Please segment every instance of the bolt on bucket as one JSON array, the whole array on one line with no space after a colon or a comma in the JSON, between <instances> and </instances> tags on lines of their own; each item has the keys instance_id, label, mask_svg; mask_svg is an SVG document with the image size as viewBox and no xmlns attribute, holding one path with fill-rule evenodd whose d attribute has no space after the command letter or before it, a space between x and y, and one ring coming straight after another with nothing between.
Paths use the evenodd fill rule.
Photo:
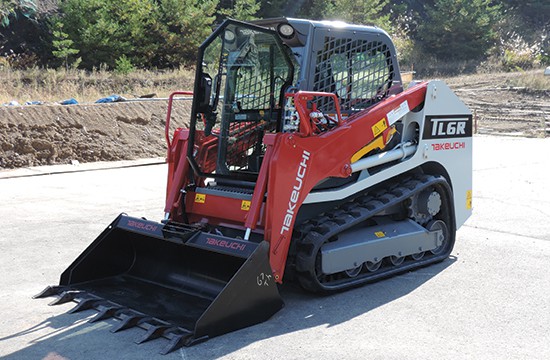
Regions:
<instances>
[{"instance_id":1,"label":"bolt on bucket","mask_svg":"<svg viewBox=\"0 0 550 360\"><path fill-rule=\"evenodd\" d=\"M256 243L203 232L200 227L178 224L163 224L127 216L122 214L62 273L59 286L48 287L34 298L39 298L56 295L57 299L51 305L74 301L78 304L70 313L93 308L99 312L90 322L112 317L122 320L111 332L138 326L147 331L139 343L160 337L168 338L171 342L162 353L167 353L183 346L188 346L212 337L265 321L282 308L283 303L274 280L268 258L269 244L265 241Z\"/></svg>"}]
</instances>

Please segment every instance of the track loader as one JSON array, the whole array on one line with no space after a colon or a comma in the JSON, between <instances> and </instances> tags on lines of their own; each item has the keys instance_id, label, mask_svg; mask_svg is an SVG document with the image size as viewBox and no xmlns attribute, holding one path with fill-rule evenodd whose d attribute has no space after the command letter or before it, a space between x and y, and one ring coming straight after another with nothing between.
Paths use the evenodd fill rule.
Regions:
<instances>
[{"instance_id":1,"label":"track loader","mask_svg":"<svg viewBox=\"0 0 550 360\"><path fill-rule=\"evenodd\" d=\"M164 220L157 222L120 214L61 275L60 284L46 288L38 297L58 296L54 303L77 302L74 312L93 308L99 312L91 321L114 317L120 320L112 332L136 326L146 329L138 343L161 337L171 340L163 353L267 320L284 305L277 288L284 280L295 280L307 291L323 293L348 289L445 260L453 248L456 231L472 212L472 113L442 81L414 82L404 89L394 46L386 32L378 28L333 22L280 18L249 23L227 20L199 47L190 126L169 132L173 94L170 99L166 128L168 173Z\"/></svg>"}]
</instances>

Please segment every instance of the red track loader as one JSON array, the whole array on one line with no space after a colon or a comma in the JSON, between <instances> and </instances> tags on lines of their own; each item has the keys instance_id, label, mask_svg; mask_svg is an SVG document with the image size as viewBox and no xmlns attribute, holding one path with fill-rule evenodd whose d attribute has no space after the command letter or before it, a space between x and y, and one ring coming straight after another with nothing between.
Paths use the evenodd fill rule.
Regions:
<instances>
[{"instance_id":1,"label":"red track loader","mask_svg":"<svg viewBox=\"0 0 550 360\"><path fill-rule=\"evenodd\" d=\"M168 133L171 101L166 129L169 168L164 219L159 223L121 214L63 273L59 285L47 288L39 297L57 295L56 303L77 301L76 311L94 308L100 312L92 321L113 317L121 320L115 331L137 326L146 330L140 342L159 337L171 339L165 352L267 320L283 306L277 287L284 279L297 281L306 291L325 292L344 290L447 259L453 247L456 231L471 214L472 180L472 113L442 81L419 82L403 87L394 46L386 33L378 28L337 23L282 18L249 23L227 20L199 47L191 119L189 129L178 128L172 136Z\"/></svg>"}]
</instances>

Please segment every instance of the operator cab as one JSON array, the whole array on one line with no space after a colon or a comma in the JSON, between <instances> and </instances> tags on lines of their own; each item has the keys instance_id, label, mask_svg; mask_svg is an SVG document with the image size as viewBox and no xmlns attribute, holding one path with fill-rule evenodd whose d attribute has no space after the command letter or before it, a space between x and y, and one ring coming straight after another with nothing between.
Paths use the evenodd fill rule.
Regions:
<instances>
[{"instance_id":1,"label":"operator cab","mask_svg":"<svg viewBox=\"0 0 550 360\"><path fill-rule=\"evenodd\" d=\"M319 98L313 101L320 113L335 117L337 100L344 118L370 107L385 98L403 91L394 47L387 33L376 27L351 25L333 22L281 18L245 23L227 19L200 47L196 79L190 138L192 144L187 151L193 171L201 177L255 182L266 150L263 140L265 134L281 132L296 132L300 121L290 100L284 94L299 91L315 91L335 94L337 99Z\"/></svg>"}]
</instances>

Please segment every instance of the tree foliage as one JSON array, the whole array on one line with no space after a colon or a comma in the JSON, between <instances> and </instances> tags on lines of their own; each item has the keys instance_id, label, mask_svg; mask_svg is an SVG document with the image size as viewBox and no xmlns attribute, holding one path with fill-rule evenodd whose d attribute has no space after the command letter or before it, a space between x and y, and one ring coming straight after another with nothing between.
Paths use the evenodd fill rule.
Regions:
<instances>
[{"instance_id":1,"label":"tree foliage","mask_svg":"<svg viewBox=\"0 0 550 360\"><path fill-rule=\"evenodd\" d=\"M69 65L69 58L79 53L78 49L73 48L74 42L70 39L68 34L63 31L63 23L57 21L53 26L53 33L52 48L53 46L52 54L57 58L62 60L66 69L68 69Z\"/></svg>"},{"instance_id":2,"label":"tree foliage","mask_svg":"<svg viewBox=\"0 0 550 360\"><path fill-rule=\"evenodd\" d=\"M254 0L232 0L228 1L222 1L221 7L219 13L223 16L229 18L237 19L243 21L248 21L253 20L259 18L255 15L260 11L261 5L258 1Z\"/></svg>"},{"instance_id":3,"label":"tree foliage","mask_svg":"<svg viewBox=\"0 0 550 360\"><path fill-rule=\"evenodd\" d=\"M101 0L64 0L60 7L62 16L58 21L63 23L66 32L74 43L74 47L79 50L83 60L82 65L87 68L96 67L104 64L114 68L116 60L123 56L137 67L161 67L178 66L192 58L195 50L205 36L210 33L214 14L218 1L214 0Z\"/></svg>"},{"instance_id":4,"label":"tree foliage","mask_svg":"<svg viewBox=\"0 0 550 360\"><path fill-rule=\"evenodd\" d=\"M357 24L370 24L379 26L383 28L388 29L390 25L390 14L386 9L390 0L367 0L363 1L349 0L335 0L331 1L321 0L312 0L312 7L316 13L317 17L324 19L337 20ZM309 10L302 8L303 16Z\"/></svg>"},{"instance_id":5,"label":"tree foliage","mask_svg":"<svg viewBox=\"0 0 550 360\"><path fill-rule=\"evenodd\" d=\"M159 48L159 58L154 62L162 67L177 66L194 60L197 48L211 32L215 14L218 4L218 0L160 0L160 13L158 33L160 45Z\"/></svg>"},{"instance_id":6,"label":"tree foliage","mask_svg":"<svg viewBox=\"0 0 550 360\"><path fill-rule=\"evenodd\" d=\"M432 6L425 6L426 19L418 27L419 39L425 51L446 60L462 60L477 59L483 56L496 42L498 38L496 29L500 14L500 6L492 4L492 0L435 0Z\"/></svg>"},{"instance_id":7,"label":"tree foliage","mask_svg":"<svg viewBox=\"0 0 550 360\"><path fill-rule=\"evenodd\" d=\"M0 48L5 53L28 55L30 59L41 59L41 65L58 66L62 60L67 67L77 65L77 56L82 59L80 66L88 69L103 66L113 69L152 68L165 68L194 64L197 48L218 24L227 17L245 21L258 18L289 17L319 20L337 20L359 24L373 24L386 30L394 37L401 58L410 63L442 62L474 60L479 63L489 56L520 55L527 57L537 56L541 63L550 62L550 16L550 2L546 0L295 0L272 0L268 1L246 0L57 0L60 11L44 13L43 17L35 16L37 0L0 0ZM513 46L514 41L521 44L522 51Z\"/></svg>"},{"instance_id":8,"label":"tree foliage","mask_svg":"<svg viewBox=\"0 0 550 360\"><path fill-rule=\"evenodd\" d=\"M73 41L75 48L79 50L83 60L82 64L88 68L102 64L113 66L116 59L123 55L128 56L135 64L144 65L153 60L158 46L150 41L150 33L154 31L157 25L158 7L155 3L149 0L66 0L60 3L61 16L56 22L62 23L64 30L68 35L69 39Z\"/></svg>"},{"instance_id":9,"label":"tree foliage","mask_svg":"<svg viewBox=\"0 0 550 360\"><path fill-rule=\"evenodd\" d=\"M34 1L30 0L0 0L0 27L6 27L10 25L10 20L19 16L31 17L36 14L36 5Z\"/></svg>"}]
</instances>

